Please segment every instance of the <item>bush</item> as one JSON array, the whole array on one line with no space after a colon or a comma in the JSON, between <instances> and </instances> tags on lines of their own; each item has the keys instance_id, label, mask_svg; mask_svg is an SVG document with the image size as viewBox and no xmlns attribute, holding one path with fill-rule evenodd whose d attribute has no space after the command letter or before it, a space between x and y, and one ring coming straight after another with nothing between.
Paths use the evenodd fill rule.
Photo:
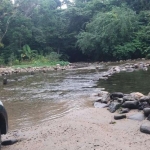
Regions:
<instances>
[{"instance_id":1,"label":"bush","mask_svg":"<svg viewBox=\"0 0 150 150\"><path fill-rule=\"evenodd\" d=\"M150 54L147 54L146 57L146 59L150 59Z\"/></svg>"},{"instance_id":2,"label":"bush","mask_svg":"<svg viewBox=\"0 0 150 150\"><path fill-rule=\"evenodd\" d=\"M12 65L20 65L20 61L17 59L16 59L12 61Z\"/></svg>"},{"instance_id":3,"label":"bush","mask_svg":"<svg viewBox=\"0 0 150 150\"><path fill-rule=\"evenodd\" d=\"M4 62L4 59L1 55L0 58L0 65L6 64Z\"/></svg>"},{"instance_id":4,"label":"bush","mask_svg":"<svg viewBox=\"0 0 150 150\"><path fill-rule=\"evenodd\" d=\"M46 59L50 61L50 62L55 61L59 61L59 60L61 56L62 55L55 52L52 52L46 56Z\"/></svg>"}]
</instances>

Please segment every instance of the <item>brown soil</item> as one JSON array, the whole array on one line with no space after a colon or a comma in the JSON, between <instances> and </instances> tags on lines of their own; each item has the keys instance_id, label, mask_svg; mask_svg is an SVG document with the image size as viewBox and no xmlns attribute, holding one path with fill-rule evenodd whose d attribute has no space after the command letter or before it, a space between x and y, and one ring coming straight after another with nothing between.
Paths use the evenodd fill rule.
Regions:
<instances>
[{"instance_id":1,"label":"brown soil","mask_svg":"<svg viewBox=\"0 0 150 150\"><path fill-rule=\"evenodd\" d=\"M8 139L17 139L20 141L14 145L6 146L2 146L2 150L150 150L150 145L149 143L150 139L150 135L141 133L139 129L142 122L125 119L121 120L115 121L117 123L110 124L114 115L109 112L105 109L93 108L86 108L88 109L78 110L74 111L65 116L64 117L49 121L40 125L27 128L21 130L13 131L2 137L2 141Z\"/></svg>"}]
</instances>

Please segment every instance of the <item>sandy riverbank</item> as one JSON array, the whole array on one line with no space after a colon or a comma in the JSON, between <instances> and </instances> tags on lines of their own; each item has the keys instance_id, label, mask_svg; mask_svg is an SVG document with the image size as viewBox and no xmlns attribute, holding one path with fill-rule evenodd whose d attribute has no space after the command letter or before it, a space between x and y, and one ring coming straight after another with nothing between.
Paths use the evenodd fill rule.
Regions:
<instances>
[{"instance_id":1,"label":"sandy riverbank","mask_svg":"<svg viewBox=\"0 0 150 150\"><path fill-rule=\"evenodd\" d=\"M111 121L114 115L109 112L106 108L102 109L96 108L88 108L81 110L76 110L61 118L55 119L37 126L23 129L21 130L13 131L4 136L2 136L2 140L7 139L21 139L21 141L13 145L7 146L2 146L2 150L138 150L150 150L150 145L149 143L150 139L150 135L144 134L139 131L139 128L142 122L127 119L119 120L114 124L110 124L110 120Z\"/></svg>"}]
</instances>

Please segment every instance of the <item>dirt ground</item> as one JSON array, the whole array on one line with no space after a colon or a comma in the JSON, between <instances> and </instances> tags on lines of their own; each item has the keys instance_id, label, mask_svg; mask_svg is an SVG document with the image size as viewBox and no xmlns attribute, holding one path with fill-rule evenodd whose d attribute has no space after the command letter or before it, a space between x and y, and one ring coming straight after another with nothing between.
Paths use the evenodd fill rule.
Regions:
<instances>
[{"instance_id":1,"label":"dirt ground","mask_svg":"<svg viewBox=\"0 0 150 150\"><path fill-rule=\"evenodd\" d=\"M142 133L139 130L140 126L142 122L127 119L119 120L114 124L109 124L113 119L113 115L105 109L93 108L87 108L82 110L76 110L70 113L63 117L48 121L48 122L40 124L40 125L9 132L8 134L2 137L2 141L8 139L17 139L20 141L14 145L6 146L2 146L2 150L150 150L150 135Z\"/></svg>"}]
</instances>

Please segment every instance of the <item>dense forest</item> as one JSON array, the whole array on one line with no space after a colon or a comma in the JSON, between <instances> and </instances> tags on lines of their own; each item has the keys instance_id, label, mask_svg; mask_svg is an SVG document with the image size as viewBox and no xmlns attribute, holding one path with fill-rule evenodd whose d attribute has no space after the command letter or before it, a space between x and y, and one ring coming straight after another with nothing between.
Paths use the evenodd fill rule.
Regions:
<instances>
[{"instance_id":1,"label":"dense forest","mask_svg":"<svg viewBox=\"0 0 150 150\"><path fill-rule=\"evenodd\" d=\"M0 0L0 64L16 64L22 61L26 60L28 61L45 58L52 60L56 58L63 60L72 62L77 61L106 61L110 60L112 61L124 59L133 59L147 57L145 58L150 58L150 0L76 0L72 1L66 0L17 0L14 1L10 0Z\"/></svg>"}]
</instances>

